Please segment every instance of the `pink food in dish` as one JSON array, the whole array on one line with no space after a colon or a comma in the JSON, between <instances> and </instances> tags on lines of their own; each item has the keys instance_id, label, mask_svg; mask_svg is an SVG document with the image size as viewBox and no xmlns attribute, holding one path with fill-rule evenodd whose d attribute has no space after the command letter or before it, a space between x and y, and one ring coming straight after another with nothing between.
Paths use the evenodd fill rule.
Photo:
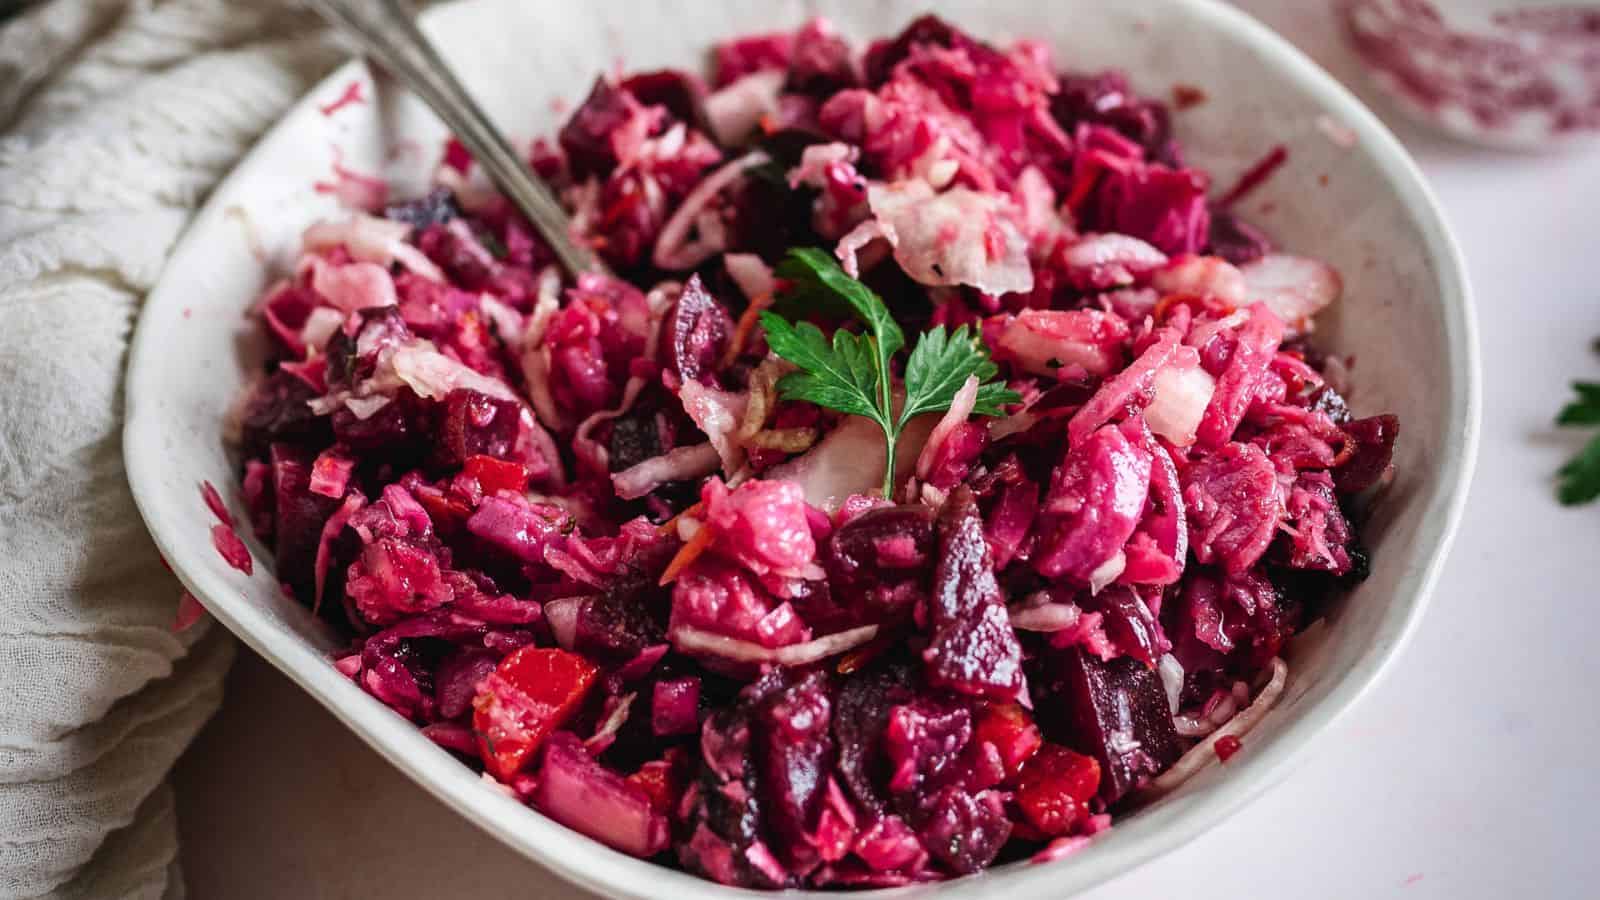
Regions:
<instances>
[{"instance_id":1,"label":"pink food in dish","mask_svg":"<svg viewBox=\"0 0 1600 900\"><path fill-rule=\"evenodd\" d=\"M1133 94L1122 74L1066 71L1035 43L996 48L930 16L896 36L855 49L825 22L717 45L709 76L674 70L601 78L553 139L536 143L530 162L558 188L580 235L617 273L564 279L549 250L503 198L465 189L471 159L451 144L436 191L383 212L310 228L300 262L257 306L274 357L240 405L241 498L283 584L348 635L337 669L521 801L612 847L732 885L757 888L896 886L971 874L1003 859L1062 859L1133 805L1229 753L1283 689L1285 642L1365 572L1358 504L1387 477L1398 424L1392 416L1355 419L1306 337L1343 287L1332 266L1282 251L1213 197L1211 175L1187 165L1164 106ZM931 335L979 358L893 433L834 401L798 399L770 308L812 328L824 347L879 347L779 264L799 247L833 267L829 290L873 294L913 346ZM910 403L922 364L890 358L876 403ZM249 558L226 525L216 526L217 549L248 571Z\"/></svg>"}]
</instances>

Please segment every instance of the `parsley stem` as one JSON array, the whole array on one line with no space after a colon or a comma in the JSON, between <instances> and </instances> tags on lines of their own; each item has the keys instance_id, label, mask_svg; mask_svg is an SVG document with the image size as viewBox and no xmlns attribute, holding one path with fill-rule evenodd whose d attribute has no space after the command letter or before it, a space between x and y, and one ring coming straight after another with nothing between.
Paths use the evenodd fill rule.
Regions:
<instances>
[{"instance_id":1,"label":"parsley stem","mask_svg":"<svg viewBox=\"0 0 1600 900\"><path fill-rule=\"evenodd\" d=\"M893 495L896 455L895 451L898 434L892 433L886 426L885 431L886 444L885 453L885 471L883 487L883 495L886 500L893 500Z\"/></svg>"}]
</instances>

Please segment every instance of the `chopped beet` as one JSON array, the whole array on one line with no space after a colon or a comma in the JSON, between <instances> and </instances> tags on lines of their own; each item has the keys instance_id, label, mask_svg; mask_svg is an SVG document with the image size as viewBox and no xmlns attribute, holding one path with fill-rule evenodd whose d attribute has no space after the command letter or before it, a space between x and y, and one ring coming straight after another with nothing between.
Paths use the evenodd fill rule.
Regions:
<instances>
[{"instance_id":1,"label":"chopped beet","mask_svg":"<svg viewBox=\"0 0 1600 900\"><path fill-rule=\"evenodd\" d=\"M336 501L310 491L310 472L313 459L310 453L288 444L278 443L271 447L275 546L274 554L280 579L291 585L298 596L306 599L312 597L314 566L324 524L338 505Z\"/></svg>"},{"instance_id":2,"label":"chopped beet","mask_svg":"<svg viewBox=\"0 0 1600 900\"><path fill-rule=\"evenodd\" d=\"M1378 483L1390 469L1394 446L1399 430L1399 419L1392 415L1380 415L1353 421L1342 426L1347 438L1355 447L1349 456L1334 472L1335 482L1340 492L1348 494L1358 493Z\"/></svg>"},{"instance_id":3,"label":"chopped beet","mask_svg":"<svg viewBox=\"0 0 1600 900\"><path fill-rule=\"evenodd\" d=\"M923 657L927 665L926 673L930 683L956 691L1005 699L1016 695L1022 685L1021 650L1006 614L974 496L964 485L952 493L939 517L939 559L934 571L933 591L929 606L933 637Z\"/></svg>"},{"instance_id":4,"label":"chopped beet","mask_svg":"<svg viewBox=\"0 0 1600 900\"><path fill-rule=\"evenodd\" d=\"M774 849L787 866L805 870L817 861L816 850L808 839L819 824L826 781L834 765L835 746L830 731L831 702L827 675L814 671L763 699L756 713L758 732L757 748L760 755L759 782L766 798L766 824L774 840Z\"/></svg>"},{"instance_id":5,"label":"chopped beet","mask_svg":"<svg viewBox=\"0 0 1600 900\"><path fill-rule=\"evenodd\" d=\"M309 404L318 394L303 380L281 369L258 384L249 394L245 402L241 419L242 439L246 451L257 456L265 454L269 446L276 442L299 445L315 445L325 442L329 422L312 414Z\"/></svg>"},{"instance_id":6,"label":"chopped beet","mask_svg":"<svg viewBox=\"0 0 1600 900\"><path fill-rule=\"evenodd\" d=\"M909 669L896 665L877 665L863 670L844 680L836 696L832 726L839 750L839 772L841 780L859 806L875 813L881 813L884 807L884 789L889 777L884 741L892 710L914 698L915 690Z\"/></svg>"},{"instance_id":7,"label":"chopped beet","mask_svg":"<svg viewBox=\"0 0 1600 900\"><path fill-rule=\"evenodd\" d=\"M671 365L683 380L699 380L714 373L714 369L733 330L733 322L726 310L706 289L698 275L693 275L685 285L668 320L670 331Z\"/></svg>"},{"instance_id":8,"label":"chopped beet","mask_svg":"<svg viewBox=\"0 0 1600 900\"><path fill-rule=\"evenodd\" d=\"M632 75L623 80L620 85L621 89L630 93L641 103L647 105L663 106L676 120L694 125L701 123L704 117L702 108L706 87L701 79L692 73L677 69L665 69Z\"/></svg>"},{"instance_id":9,"label":"chopped beet","mask_svg":"<svg viewBox=\"0 0 1600 900\"><path fill-rule=\"evenodd\" d=\"M1100 796L1108 804L1113 804L1176 761L1181 752L1164 687L1153 669L1127 656L1104 663L1076 648L1050 651L1040 662L1040 676L1029 683L1047 737L1095 757L1101 767Z\"/></svg>"},{"instance_id":10,"label":"chopped beet","mask_svg":"<svg viewBox=\"0 0 1600 900\"><path fill-rule=\"evenodd\" d=\"M607 591L599 595L583 598L579 603L575 619L574 646L581 653L611 662L622 662L632 658L649 646L662 643L665 639L662 604L651 605L640 601L645 598L638 593L628 594L616 591Z\"/></svg>"}]
</instances>

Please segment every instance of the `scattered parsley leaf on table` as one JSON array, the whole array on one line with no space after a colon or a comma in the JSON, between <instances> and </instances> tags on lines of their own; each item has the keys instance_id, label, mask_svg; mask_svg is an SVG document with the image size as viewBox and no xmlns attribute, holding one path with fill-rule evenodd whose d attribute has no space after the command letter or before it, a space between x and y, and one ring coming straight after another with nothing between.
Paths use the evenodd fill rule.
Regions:
<instances>
[{"instance_id":1,"label":"scattered parsley leaf on table","mask_svg":"<svg viewBox=\"0 0 1600 900\"><path fill-rule=\"evenodd\" d=\"M1558 500L1565 505L1577 505L1589 502L1600 496L1600 435L1595 435L1582 450L1559 470ZM1576 382L1572 386L1578 397L1563 408L1557 418L1557 423L1563 425L1600 425L1600 383Z\"/></svg>"},{"instance_id":2,"label":"scattered parsley leaf on table","mask_svg":"<svg viewBox=\"0 0 1600 900\"><path fill-rule=\"evenodd\" d=\"M979 336L964 325L949 334L942 325L920 336L907 361L904 375L905 399L898 417L894 410L892 359L905 345L905 335L882 300L869 287L845 274L829 252L816 248L794 248L776 268L774 273L788 284L774 308L760 314L772 351L801 369L782 378L777 385L782 399L809 402L845 413L862 416L878 424L886 436L885 498L893 493L895 444L910 418L924 413L946 411L969 377L977 377L980 383L974 414L998 417L1003 405L1021 400L1001 382L990 381L999 374ZM865 326L867 334L856 334L840 327L830 341L810 322L793 323L788 319L816 313L857 319Z\"/></svg>"}]
</instances>

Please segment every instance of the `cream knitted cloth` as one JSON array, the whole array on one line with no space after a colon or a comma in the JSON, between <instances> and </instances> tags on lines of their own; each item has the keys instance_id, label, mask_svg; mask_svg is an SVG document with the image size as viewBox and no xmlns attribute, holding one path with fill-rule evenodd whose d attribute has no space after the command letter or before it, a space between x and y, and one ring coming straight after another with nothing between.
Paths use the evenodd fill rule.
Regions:
<instances>
[{"instance_id":1,"label":"cream knitted cloth","mask_svg":"<svg viewBox=\"0 0 1600 900\"><path fill-rule=\"evenodd\" d=\"M196 205L258 135L336 59L309 14L268 0L54 0L0 26L0 691L0 897L181 897L173 796L166 773L220 700L222 679L234 653L230 637L206 621L178 635L172 628L180 586L162 565L133 506L121 460L122 377L127 343L137 310Z\"/></svg>"}]
</instances>

